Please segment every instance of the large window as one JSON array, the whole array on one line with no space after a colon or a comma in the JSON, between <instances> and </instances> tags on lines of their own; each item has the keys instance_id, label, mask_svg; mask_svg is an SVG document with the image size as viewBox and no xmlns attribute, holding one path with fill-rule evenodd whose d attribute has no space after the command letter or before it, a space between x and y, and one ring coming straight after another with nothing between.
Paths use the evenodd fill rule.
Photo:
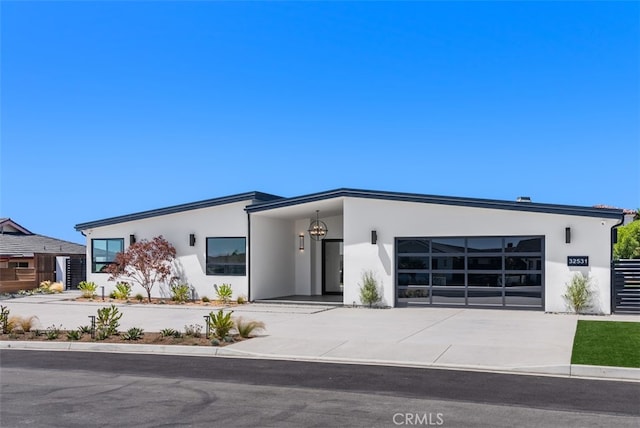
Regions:
<instances>
[{"instance_id":1,"label":"large window","mask_svg":"<svg viewBox=\"0 0 640 428\"><path fill-rule=\"evenodd\" d=\"M397 299L398 303L418 304L476 306L542 307L543 261L543 237L452 237L396 238L396 279Z\"/></svg>"},{"instance_id":2,"label":"large window","mask_svg":"<svg viewBox=\"0 0 640 428\"><path fill-rule=\"evenodd\" d=\"M123 252L124 248L124 239L120 238L114 239L92 239L92 272L95 273L105 272L106 267L113 263L117 253Z\"/></svg>"},{"instance_id":3,"label":"large window","mask_svg":"<svg viewBox=\"0 0 640 428\"><path fill-rule=\"evenodd\" d=\"M207 242L206 275L221 275L242 276L246 275L246 238L242 237L217 237L213 238L207 238Z\"/></svg>"}]
</instances>

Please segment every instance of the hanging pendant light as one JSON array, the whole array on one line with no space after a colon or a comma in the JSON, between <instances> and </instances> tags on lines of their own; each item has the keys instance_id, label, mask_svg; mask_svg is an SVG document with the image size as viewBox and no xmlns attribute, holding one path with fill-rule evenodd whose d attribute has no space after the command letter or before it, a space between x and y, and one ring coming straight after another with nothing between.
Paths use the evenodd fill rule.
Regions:
<instances>
[{"instance_id":1,"label":"hanging pendant light","mask_svg":"<svg viewBox=\"0 0 640 428\"><path fill-rule=\"evenodd\" d=\"M310 238L317 241L324 239L327 234L328 230L326 224L319 220L319 210L316 210L316 219L311 222L308 230Z\"/></svg>"}]
</instances>

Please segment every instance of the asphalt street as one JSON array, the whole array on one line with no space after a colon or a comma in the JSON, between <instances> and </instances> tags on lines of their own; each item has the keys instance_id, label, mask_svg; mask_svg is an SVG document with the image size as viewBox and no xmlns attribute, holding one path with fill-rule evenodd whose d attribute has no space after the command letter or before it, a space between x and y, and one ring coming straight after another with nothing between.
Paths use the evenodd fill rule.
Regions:
<instances>
[{"instance_id":1,"label":"asphalt street","mask_svg":"<svg viewBox=\"0 0 640 428\"><path fill-rule=\"evenodd\" d=\"M289 426L294 427L319 426L523 426L542 427L637 426L640 419L640 383L430 369L249 359L127 354L1 350L0 355L0 423L2 427L159 426Z\"/></svg>"}]
</instances>

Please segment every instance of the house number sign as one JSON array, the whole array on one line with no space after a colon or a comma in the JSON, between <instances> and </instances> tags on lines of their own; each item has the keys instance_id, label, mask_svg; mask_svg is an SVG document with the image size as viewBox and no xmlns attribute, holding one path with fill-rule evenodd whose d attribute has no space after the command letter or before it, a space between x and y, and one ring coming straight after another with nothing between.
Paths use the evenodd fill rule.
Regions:
<instances>
[{"instance_id":1,"label":"house number sign","mask_svg":"<svg viewBox=\"0 0 640 428\"><path fill-rule=\"evenodd\" d=\"M567 258L567 262L568 266L589 266L589 257L587 256L568 256Z\"/></svg>"}]
</instances>

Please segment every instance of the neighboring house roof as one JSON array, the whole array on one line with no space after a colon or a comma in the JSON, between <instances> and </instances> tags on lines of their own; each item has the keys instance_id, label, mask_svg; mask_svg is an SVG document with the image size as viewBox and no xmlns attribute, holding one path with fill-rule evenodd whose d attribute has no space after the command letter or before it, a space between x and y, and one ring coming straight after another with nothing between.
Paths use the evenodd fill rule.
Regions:
<instances>
[{"instance_id":1,"label":"neighboring house roof","mask_svg":"<svg viewBox=\"0 0 640 428\"><path fill-rule=\"evenodd\" d=\"M79 231L90 229L95 227L99 227L131 221L192 210L210 207L249 200L256 201L268 201L276 199L282 199L282 197L265 193L255 191L240 194L183 204L125 215L94 221L77 224L74 228Z\"/></svg>"},{"instance_id":2,"label":"neighboring house roof","mask_svg":"<svg viewBox=\"0 0 640 428\"><path fill-rule=\"evenodd\" d=\"M623 211L624 215L633 215L637 214L638 211L636 210L623 208L619 208L608 205L600 204L596 205L594 205L595 208L604 209L602 208L611 209L620 209Z\"/></svg>"},{"instance_id":3,"label":"neighboring house roof","mask_svg":"<svg viewBox=\"0 0 640 428\"><path fill-rule=\"evenodd\" d=\"M42 235L32 233L25 228L7 218L2 218L0 221L0 255L4 256L23 257L31 257L37 253L60 254L86 254L86 249L84 245L74 243Z\"/></svg>"},{"instance_id":4,"label":"neighboring house roof","mask_svg":"<svg viewBox=\"0 0 640 428\"><path fill-rule=\"evenodd\" d=\"M621 209L599 208L539 203L456 197L439 196L420 194L365 190L341 188L324 192L289 198L285 198L253 204L245 209L249 212L256 212L311 202L335 198L346 197L363 198L409 202L437 204L457 206L535 212L606 218L617 218L622 219L623 213Z\"/></svg>"},{"instance_id":5,"label":"neighboring house roof","mask_svg":"<svg viewBox=\"0 0 640 428\"><path fill-rule=\"evenodd\" d=\"M18 224L9 218L0 218L0 233L5 232L18 232L26 234L33 234L29 230Z\"/></svg>"}]
</instances>

